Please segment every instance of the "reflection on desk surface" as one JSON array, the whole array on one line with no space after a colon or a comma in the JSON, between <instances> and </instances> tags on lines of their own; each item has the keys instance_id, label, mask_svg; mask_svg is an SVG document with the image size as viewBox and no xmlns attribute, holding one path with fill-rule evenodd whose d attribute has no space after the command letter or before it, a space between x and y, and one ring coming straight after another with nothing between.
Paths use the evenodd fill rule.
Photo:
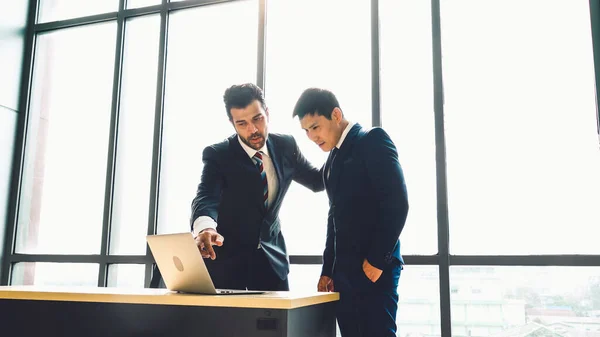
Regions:
<instances>
[{"instance_id":1,"label":"reflection on desk surface","mask_svg":"<svg viewBox=\"0 0 600 337\"><path fill-rule=\"evenodd\" d=\"M123 303L142 304L169 305L204 306L259 308L284 309L291 309L335 301L339 299L339 293L301 292L267 292L263 294L231 295L225 296L213 295L182 294L163 289L130 289L103 287L53 287L31 286L0 286L0 299L62 301L85 302Z\"/></svg>"}]
</instances>

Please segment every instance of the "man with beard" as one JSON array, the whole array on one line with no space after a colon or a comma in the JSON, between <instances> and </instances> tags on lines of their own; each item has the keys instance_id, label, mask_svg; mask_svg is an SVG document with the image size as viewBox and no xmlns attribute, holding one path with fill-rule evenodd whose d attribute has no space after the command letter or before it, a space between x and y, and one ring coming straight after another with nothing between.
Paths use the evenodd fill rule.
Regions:
<instances>
[{"instance_id":1,"label":"man with beard","mask_svg":"<svg viewBox=\"0 0 600 337\"><path fill-rule=\"evenodd\" d=\"M205 148L202 155L204 165L200 183L192 203L191 228L216 288L279 291L289 290L288 280L289 264L284 238L280 230L279 209L292 180L296 181L315 192L325 190L320 170L311 165L302 154L292 136L268 132L269 111L265 103L262 90L254 84L232 85L225 91L224 100L227 116L237 132L224 141Z\"/></svg>"}]
</instances>

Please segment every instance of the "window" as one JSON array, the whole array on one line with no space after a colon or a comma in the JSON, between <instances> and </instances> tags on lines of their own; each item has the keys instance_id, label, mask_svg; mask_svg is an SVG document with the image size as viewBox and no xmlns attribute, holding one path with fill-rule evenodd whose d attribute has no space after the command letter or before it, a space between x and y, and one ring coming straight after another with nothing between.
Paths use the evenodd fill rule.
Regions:
<instances>
[{"instance_id":1,"label":"window","mask_svg":"<svg viewBox=\"0 0 600 337\"><path fill-rule=\"evenodd\" d=\"M600 247L597 243L596 227L600 220L598 209L600 202L600 157L596 119L594 72L588 1L554 1L532 0L519 2L462 0L458 1L442 1L442 44L445 99L445 119L447 143L448 198L452 252L458 254L599 254Z\"/></svg>"},{"instance_id":2,"label":"window","mask_svg":"<svg viewBox=\"0 0 600 337\"><path fill-rule=\"evenodd\" d=\"M158 233L190 231L191 203L199 183L202 171L202 152L204 147L221 141L235 133L233 126L229 123L222 98L225 90L234 83L255 82L256 78L258 18L257 11L258 5L256 1L240 1L173 12L169 20L167 71L160 184L158 226Z\"/></svg>"},{"instance_id":3,"label":"window","mask_svg":"<svg viewBox=\"0 0 600 337\"><path fill-rule=\"evenodd\" d=\"M23 253L66 254L99 254L102 229L111 108L116 32L116 24L111 22L61 30L38 35L32 89L28 136L18 221L16 252Z\"/></svg>"},{"instance_id":4,"label":"window","mask_svg":"<svg viewBox=\"0 0 600 337\"><path fill-rule=\"evenodd\" d=\"M321 167L328 156L307 138L297 119L292 119L293 108L302 91L311 86L329 88L336 96L346 117L367 127L371 126L370 17L370 4L366 1L351 2L340 0L306 0L300 1L268 1L266 33L266 71L265 90L266 100L270 110L270 128L272 132L288 133L294 136L303 154L317 167ZM324 249L328 207L327 194L323 192L316 194L294 182L289 189L280 211L282 231L287 239L286 243L289 254L321 255ZM338 15L342 7L345 15ZM331 24L335 16L335 25Z\"/></svg>"},{"instance_id":5,"label":"window","mask_svg":"<svg viewBox=\"0 0 600 337\"><path fill-rule=\"evenodd\" d=\"M96 0L39 0L38 23L76 18L76 17L100 14L108 12L116 12L118 9L119 0L104 0L100 1Z\"/></svg>"},{"instance_id":6,"label":"window","mask_svg":"<svg viewBox=\"0 0 600 337\"><path fill-rule=\"evenodd\" d=\"M123 69L117 145L112 217L110 254L133 254L144 255L146 250L145 234L147 234L150 193L150 177L151 173L154 124L160 22L160 16L153 15L126 20L124 47Z\"/></svg>"},{"instance_id":7,"label":"window","mask_svg":"<svg viewBox=\"0 0 600 337\"><path fill-rule=\"evenodd\" d=\"M2 77L0 81L0 108L8 108L14 110L18 110L18 99L20 92L20 88L19 81L23 68L22 64L24 55L24 48L27 12L29 7L26 1L12 1L2 3L3 8L0 14L0 22L2 22L0 29L0 44L2 47L2 53L0 56L0 73Z\"/></svg>"},{"instance_id":8,"label":"window","mask_svg":"<svg viewBox=\"0 0 600 337\"><path fill-rule=\"evenodd\" d=\"M26 262L24 263L18 263L14 265L11 273L12 277L11 284L16 285L55 286L82 286L93 287L97 286L98 280L98 265L86 263L56 263Z\"/></svg>"},{"instance_id":9,"label":"window","mask_svg":"<svg viewBox=\"0 0 600 337\"><path fill-rule=\"evenodd\" d=\"M398 332L398 336L404 337L419 336L440 336L440 310L439 287L439 274L437 266L421 266L411 265L405 267L401 273L398 290L399 298L397 317Z\"/></svg>"},{"instance_id":10,"label":"window","mask_svg":"<svg viewBox=\"0 0 600 337\"><path fill-rule=\"evenodd\" d=\"M435 143L433 105L433 93L431 35L431 1L407 1L381 0L379 11L380 15L381 101L382 125L396 145L406 182L410 208L407 220L401 236L402 254L435 254L437 250L437 208L436 185Z\"/></svg>"},{"instance_id":11,"label":"window","mask_svg":"<svg viewBox=\"0 0 600 337\"><path fill-rule=\"evenodd\" d=\"M131 288L144 288L144 279L145 265L141 264L113 264L109 266L107 287Z\"/></svg>"},{"instance_id":12,"label":"window","mask_svg":"<svg viewBox=\"0 0 600 337\"><path fill-rule=\"evenodd\" d=\"M9 189L14 147L15 142L14 137L16 132L17 118L18 113L0 106L0 162L3 162L0 166L0 205L8 205L9 197ZM0 207L0 219L7 219L7 211L5 207ZM0 249L4 249L4 242L0 242Z\"/></svg>"},{"instance_id":13,"label":"window","mask_svg":"<svg viewBox=\"0 0 600 337\"><path fill-rule=\"evenodd\" d=\"M127 8L129 9L155 5L159 5L161 2L161 0L127 0L126 3Z\"/></svg>"},{"instance_id":14,"label":"window","mask_svg":"<svg viewBox=\"0 0 600 337\"><path fill-rule=\"evenodd\" d=\"M469 287L476 285L482 290L480 294L473 295L465 292L452 295L453 336L467 336L459 331L470 331L473 337L478 330L478 336L489 336L494 331L502 331L506 335L512 335L519 331L526 331L531 328L531 334L542 328L553 330L561 326L568 326L570 335L585 333L588 325L600 326L600 318L592 318L594 313L600 311L600 270L595 267L508 267L482 266L480 267L451 267L450 279L452 286ZM455 312L461 312L465 313L454 318Z\"/></svg>"},{"instance_id":15,"label":"window","mask_svg":"<svg viewBox=\"0 0 600 337\"><path fill-rule=\"evenodd\" d=\"M456 324L458 322L463 322L465 319L466 315L465 310L466 312L466 306L462 304L459 304L455 303L451 305L452 322ZM451 292L451 294L457 294L457 292ZM452 285L453 289L456 285ZM452 295L450 296L454 296L456 295ZM455 332L457 331L452 331Z\"/></svg>"},{"instance_id":16,"label":"window","mask_svg":"<svg viewBox=\"0 0 600 337\"><path fill-rule=\"evenodd\" d=\"M289 284L291 291L304 291L308 292L317 290L317 286L321 273L322 265L290 265Z\"/></svg>"}]
</instances>

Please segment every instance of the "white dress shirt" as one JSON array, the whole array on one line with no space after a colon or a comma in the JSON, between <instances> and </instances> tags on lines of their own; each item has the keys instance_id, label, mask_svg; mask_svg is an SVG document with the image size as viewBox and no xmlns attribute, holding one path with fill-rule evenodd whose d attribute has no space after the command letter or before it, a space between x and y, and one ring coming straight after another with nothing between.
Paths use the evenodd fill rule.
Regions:
<instances>
[{"instance_id":1,"label":"white dress shirt","mask_svg":"<svg viewBox=\"0 0 600 337\"><path fill-rule=\"evenodd\" d=\"M351 129L356 123L354 122L349 122L345 129L344 130L337 144L336 143L336 148L339 150L341 147L347 135Z\"/></svg>"},{"instance_id":2,"label":"white dress shirt","mask_svg":"<svg viewBox=\"0 0 600 337\"><path fill-rule=\"evenodd\" d=\"M250 147L243 142L238 135L238 141L242 147L251 159L254 157L255 153L259 151L263 153L263 168L266 174L268 189L268 203L269 207L275 199L278 189L278 181L274 166L269 154L266 144L258 151ZM193 222L193 232L194 236L204 229L209 228L216 229L217 224L210 216L200 216Z\"/></svg>"}]
</instances>

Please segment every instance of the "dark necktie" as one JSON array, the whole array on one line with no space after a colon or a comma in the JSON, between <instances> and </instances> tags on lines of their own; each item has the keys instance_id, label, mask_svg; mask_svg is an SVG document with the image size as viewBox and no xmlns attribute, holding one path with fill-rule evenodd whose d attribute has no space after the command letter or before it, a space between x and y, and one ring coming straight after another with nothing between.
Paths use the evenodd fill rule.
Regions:
<instances>
[{"instance_id":1,"label":"dark necktie","mask_svg":"<svg viewBox=\"0 0 600 337\"><path fill-rule=\"evenodd\" d=\"M331 150L331 160L329 164L329 166L327 172L327 179L328 181L331 173L331 170L333 166L335 158L337 154L338 149L339 148L335 147Z\"/></svg>"},{"instance_id":2,"label":"dark necktie","mask_svg":"<svg viewBox=\"0 0 600 337\"><path fill-rule=\"evenodd\" d=\"M268 187L266 173L264 170L263 160L263 156L262 152L256 152L254 156L253 155L253 160L258 169L260 174L263 187L263 201L266 209L267 207L268 209Z\"/></svg>"}]
</instances>

